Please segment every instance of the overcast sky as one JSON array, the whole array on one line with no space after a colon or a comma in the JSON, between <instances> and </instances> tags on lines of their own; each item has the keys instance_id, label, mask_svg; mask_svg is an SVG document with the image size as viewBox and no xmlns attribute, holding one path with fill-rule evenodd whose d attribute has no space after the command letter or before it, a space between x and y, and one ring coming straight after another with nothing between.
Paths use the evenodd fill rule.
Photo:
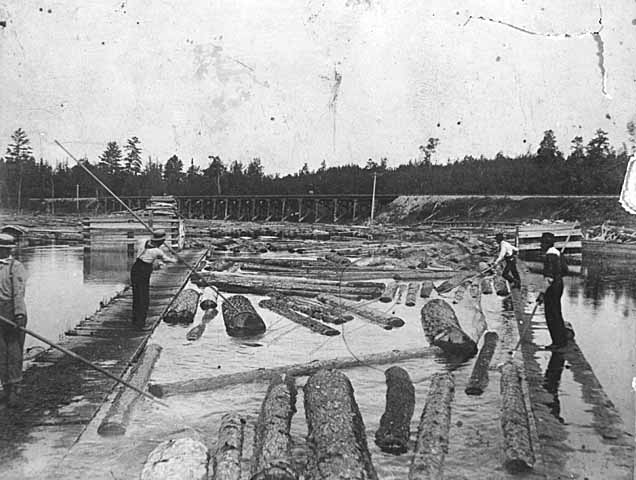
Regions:
<instances>
[{"instance_id":1,"label":"overcast sky","mask_svg":"<svg viewBox=\"0 0 636 480\"><path fill-rule=\"evenodd\" d=\"M146 154L163 161L176 152L182 160L207 165L207 155L220 155L225 161L261 158L267 173L296 171L306 161L313 170L324 159L328 164L365 163L367 158L388 157L391 166L418 156L418 146L432 136L440 139L436 161L473 155L517 154L536 149L545 129L554 129L561 149L569 152L569 141L577 134L588 140L599 127L607 131L614 146L627 141L626 124L636 113L636 4L633 0L592 1L584 0L493 0L489 1L417 0L262 0L258 1L168 0L66 0L62 1L0 0L0 19L8 22L0 30L0 144L3 151L13 130L22 126L31 137L35 154L52 160L65 158L52 141L59 138L72 151L95 160L108 141L138 136Z\"/></svg>"}]
</instances>

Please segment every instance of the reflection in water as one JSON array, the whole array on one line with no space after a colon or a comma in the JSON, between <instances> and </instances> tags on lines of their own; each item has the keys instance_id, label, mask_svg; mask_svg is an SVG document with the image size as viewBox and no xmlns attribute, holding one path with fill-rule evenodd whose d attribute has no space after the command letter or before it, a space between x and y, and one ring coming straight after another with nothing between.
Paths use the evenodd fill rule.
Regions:
<instances>
[{"instance_id":1,"label":"reflection in water","mask_svg":"<svg viewBox=\"0 0 636 480\"><path fill-rule=\"evenodd\" d=\"M564 359L562 353L552 352L545 374L544 383L543 385L546 391L552 395L551 401L545 403L549 408L552 415L561 423L566 423L560 415L561 410L559 398L559 387L564 366Z\"/></svg>"},{"instance_id":2,"label":"reflection in water","mask_svg":"<svg viewBox=\"0 0 636 480\"><path fill-rule=\"evenodd\" d=\"M106 281L127 281L128 273L135 259L133 252L127 252L124 247L120 250L91 250L85 249L83 255L83 265L84 281L88 283L103 283Z\"/></svg>"}]
</instances>

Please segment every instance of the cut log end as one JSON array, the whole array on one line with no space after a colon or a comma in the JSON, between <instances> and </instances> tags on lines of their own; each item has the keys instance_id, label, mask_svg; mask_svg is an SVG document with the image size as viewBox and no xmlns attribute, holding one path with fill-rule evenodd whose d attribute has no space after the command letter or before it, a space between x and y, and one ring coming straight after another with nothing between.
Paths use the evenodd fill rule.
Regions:
<instances>
[{"instance_id":1,"label":"cut log end","mask_svg":"<svg viewBox=\"0 0 636 480\"><path fill-rule=\"evenodd\" d=\"M209 299L205 299L207 300L203 300L200 304L201 309L204 310L216 309L218 305L217 306L217 301Z\"/></svg>"},{"instance_id":2,"label":"cut log end","mask_svg":"<svg viewBox=\"0 0 636 480\"><path fill-rule=\"evenodd\" d=\"M104 422L99 426L98 430L98 434L104 436L115 436L124 435L126 432L126 428L119 422Z\"/></svg>"}]
</instances>

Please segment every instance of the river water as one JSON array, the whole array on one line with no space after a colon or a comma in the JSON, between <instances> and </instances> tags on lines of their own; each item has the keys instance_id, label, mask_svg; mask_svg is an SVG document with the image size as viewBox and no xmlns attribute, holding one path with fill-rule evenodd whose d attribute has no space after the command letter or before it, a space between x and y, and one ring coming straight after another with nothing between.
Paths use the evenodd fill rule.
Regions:
<instances>
[{"instance_id":1,"label":"river water","mask_svg":"<svg viewBox=\"0 0 636 480\"><path fill-rule=\"evenodd\" d=\"M420 299L416 308L382 304L382 308L402 317L407 324L390 332L356 320L340 326L342 334L333 338L313 334L266 310L259 310L269 328L263 336L245 341L230 339L225 332L220 313L209 325L200 340L189 343L184 337L189 327L160 325L149 342L161 344L163 350L152 376L151 382L160 383L322 359L425 346L419 322ZM96 432L98 422L93 422L62 466L64 478L132 478L137 475L149 451L159 442L175 435L201 435L206 439L216 438L221 415L236 410L255 420L267 387L263 382L221 390L166 398L169 410L144 401L138 403L125 436L117 438L101 438ZM634 369L634 341L636 330L633 320L636 308L636 281L630 276L631 268L606 262L584 265L583 276L568 278L563 301L564 316L574 324L578 343L611 400L615 403L629 429L633 432L634 419L633 398L629 387ZM28 298L30 327L54 339L98 307L99 302L112 296L126 284L130 259L122 252L93 252L86 257L81 248L53 246L23 250L19 255L29 270ZM445 369L454 371L457 386L452 416L451 449L446 460L447 478L473 477L483 467L483 473L497 471L501 478L515 478L500 470L498 437L499 383L493 381L477 403L463 392L473 363L450 365L432 356L401 363L414 381L416 392L416 409L411 430L415 432L433 373ZM369 445L381 478L405 478L408 470L408 459L384 454L374 445L373 438L384 408L385 366L347 369L366 426ZM580 387L565 374L559 387L563 405L561 411L567 422L568 408L585 408ZM294 453L301 462L306 454L301 446L306 430L301 390L291 431L298 445ZM502 299L491 295L482 297L482 305L491 328L501 315ZM534 333L536 343L549 343L547 332L538 321ZM539 352L544 366L549 362L549 352ZM250 296L254 305L262 297ZM202 317L199 311L195 323Z\"/></svg>"}]
</instances>

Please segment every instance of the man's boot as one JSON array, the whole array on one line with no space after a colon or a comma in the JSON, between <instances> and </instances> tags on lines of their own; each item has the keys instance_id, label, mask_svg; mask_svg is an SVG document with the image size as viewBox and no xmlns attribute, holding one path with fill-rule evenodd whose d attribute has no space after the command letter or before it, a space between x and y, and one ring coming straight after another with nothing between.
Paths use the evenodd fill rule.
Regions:
<instances>
[{"instance_id":1,"label":"man's boot","mask_svg":"<svg viewBox=\"0 0 636 480\"><path fill-rule=\"evenodd\" d=\"M16 408L21 406L22 402L21 393L21 387L17 384L12 384L9 390L8 399L7 403L10 408Z\"/></svg>"}]
</instances>

